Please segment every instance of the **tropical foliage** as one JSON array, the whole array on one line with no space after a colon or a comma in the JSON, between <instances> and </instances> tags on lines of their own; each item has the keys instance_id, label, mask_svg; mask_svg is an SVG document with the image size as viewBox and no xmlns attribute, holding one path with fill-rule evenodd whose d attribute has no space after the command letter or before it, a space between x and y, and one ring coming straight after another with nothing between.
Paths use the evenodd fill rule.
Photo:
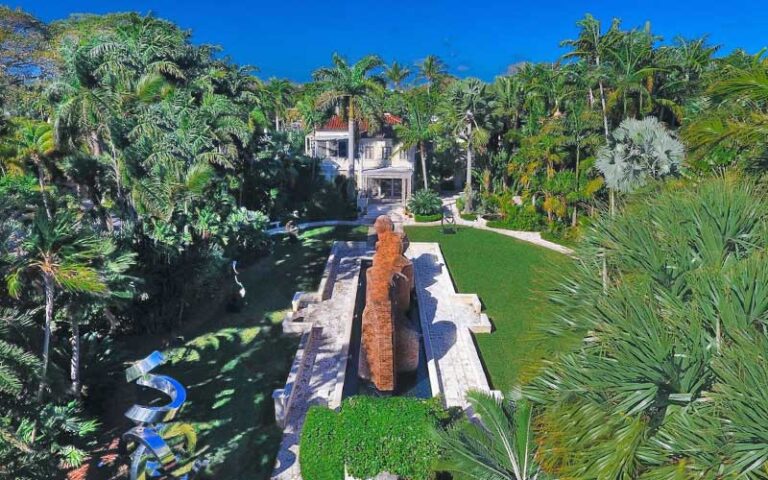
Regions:
<instances>
[{"instance_id":1,"label":"tropical foliage","mask_svg":"<svg viewBox=\"0 0 768 480\"><path fill-rule=\"evenodd\" d=\"M542 409L537 421L539 456L543 469L558 477L597 478L764 478L766 462L764 409L760 393L768 379L764 354L768 339L762 326L768 305L765 293L766 197L763 189L746 179L731 175L685 186L678 183L656 188L654 194L633 200L622 215L600 219L579 251L579 270L564 282L558 297L562 308L544 330L551 336L585 336L580 348L551 361L526 392ZM607 260L607 272L603 273L603 259Z\"/></svg>"},{"instance_id":2,"label":"tropical foliage","mask_svg":"<svg viewBox=\"0 0 768 480\"><path fill-rule=\"evenodd\" d=\"M574 351L554 352L537 380L525 390L533 408L527 420L518 418L528 407L475 396L472 401L487 411L486 431L465 423L450 431L446 445L475 462L503 477L526 478L549 474L562 478L764 478L767 455L761 390L765 387L763 309L765 225L763 187L768 149L768 58L738 50L723 54L705 38L675 38L663 43L649 25L627 29L615 18L606 28L590 14L578 22L578 36L561 44L569 50L558 62L517 64L491 82L452 76L450 67L433 54L410 66L371 55L351 60L337 54L305 84L256 77L254 67L236 65L213 46L193 44L190 33L165 20L140 14L78 15L48 24L22 11L0 7L0 235L0 474L11 472L19 478L51 478L86 461L93 450L94 417L105 412L99 375L89 374L113 358L112 341L128 334L169 333L185 324L200 300L216 305L231 296L219 287L235 261L250 261L271 251L266 229L270 220L356 217L357 138L391 128L401 148L416 150L415 181L424 189L414 195L409 209L424 216L440 211L439 190L464 191L457 202L465 218L485 217L490 226L543 232L549 238L581 241L577 274L568 279L554 299L562 310L539 335L557 335L584 342ZM350 170L327 182L320 159L305 155L305 135L319 129L333 114L348 122ZM531 424L537 436L537 468L519 449L530 444L509 432ZM398 450L406 475L425 476L433 464ZM481 453L481 446L500 441L516 448ZM364 476L377 472L367 463L354 471ZM449 471L467 468L459 462L446 461Z\"/></svg>"}]
</instances>

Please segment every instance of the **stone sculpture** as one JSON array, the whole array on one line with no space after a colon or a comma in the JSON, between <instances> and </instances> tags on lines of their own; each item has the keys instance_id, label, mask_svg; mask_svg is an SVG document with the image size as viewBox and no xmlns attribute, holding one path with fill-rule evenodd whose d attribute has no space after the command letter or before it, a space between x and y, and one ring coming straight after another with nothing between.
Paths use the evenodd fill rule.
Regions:
<instances>
[{"instance_id":1,"label":"stone sculpture","mask_svg":"<svg viewBox=\"0 0 768 480\"><path fill-rule=\"evenodd\" d=\"M366 272L366 299L362 319L362 330L361 353L358 371L361 377L369 380L381 392L393 392L396 387L396 376L397 372L414 371L418 365L419 344L418 334L410 325L407 315L410 305L411 293L414 286L414 272L412 262L404 255L409 243L404 233L394 231L394 226L389 216L383 215L378 217L374 225L377 236L377 240L372 265Z\"/></svg>"}]
</instances>

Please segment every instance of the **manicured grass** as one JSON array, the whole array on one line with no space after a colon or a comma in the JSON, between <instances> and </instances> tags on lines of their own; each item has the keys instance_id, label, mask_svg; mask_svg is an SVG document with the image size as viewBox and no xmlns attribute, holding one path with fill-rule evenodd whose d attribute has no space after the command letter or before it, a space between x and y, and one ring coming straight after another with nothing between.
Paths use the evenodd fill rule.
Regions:
<instances>
[{"instance_id":1,"label":"manicured grass","mask_svg":"<svg viewBox=\"0 0 768 480\"><path fill-rule=\"evenodd\" d=\"M310 291L317 288L333 240L363 240L368 228L338 228L326 227L303 232L301 243L292 243L284 239L277 240L272 254L241 270L240 278L246 289L245 306L238 312L227 312L221 300L232 287L232 282L227 280L216 286L211 299L191 308L182 328L170 334L124 339L118 349L126 361L134 361L144 357L154 349L161 349L170 360L167 364L157 368L157 373L169 374L187 387L187 402L177 416L176 421L191 423L198 432L198 446L211 461L210 465L198 478L245 479L266 479L270 474L281 437L281 431L274 423L272 390L283 386L295 353L298 340L282 336L280 322L296 290ZM117 383L112 407L102 420L112 436L131 427L121 415L136 399L137 386L124 384L124 375ZM118 378L124 374L116 370Z\"/></svg>"},{"instance_id":2,"label":"manicured grass","mask_svg":"<svg viewBox=\"0 0 768 480\"><path fill-rule=\"evenodd\" d=\"M459 292L478 294L495 327L494 333L475 335L483 361L490 375L493 387L506 392L520 382L528 380L532 371L528 369L549 352L559 348L555 340L532 340L535 328L542 318L552 312L545 292L554 286L561 272L567 270L570 260L564 255L492 232L468 228L458 228L456 234L443 234L439 227L407 227L406 232L412 242L436 242L440 244L452 277Z\"/></svg>"}]
</instances>

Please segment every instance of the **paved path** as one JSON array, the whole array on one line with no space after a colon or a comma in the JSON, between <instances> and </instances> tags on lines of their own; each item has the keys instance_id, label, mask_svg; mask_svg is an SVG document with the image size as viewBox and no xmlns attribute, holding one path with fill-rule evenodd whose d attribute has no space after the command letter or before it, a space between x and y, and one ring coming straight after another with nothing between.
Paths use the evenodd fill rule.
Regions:
<instances>
[{"instance_id":1,"label":"paved path","mask_svg":"<svg viewBox=\"0 0 768 480\"><path fill-rule=\"evenodd\" d=\"M289 376L290 389L294 392L285 419L284 432L271 480L301 480L298 458L298 446L301 429L308 409L313 405L323 405L335 409L340 405L343 387L344 374L347 366L349 344L360 269L359 257L372 254L363 242L338 242L334 247L336 253L331 261L337 264L331 265L333 282L326 300L309 306L307 321L313 322L313 327L302 339L305 348L291 369L302 373Z\"/></svg>"},{"instance_id":2,"label":"paved path","mask_svg":"<svg viewBox=\"0 0 768 480\"><path fill-rule=\"evenodd\" d=\"M491 391L470 330L471 327L477 325L480 314L456 292L438 243L412 242L406 254L413 260L415 271L415 286L424 339L433 394L442 393L447 407L456 406L467 409L466 391L472 390Z\"/></svg>"}]
</instances>

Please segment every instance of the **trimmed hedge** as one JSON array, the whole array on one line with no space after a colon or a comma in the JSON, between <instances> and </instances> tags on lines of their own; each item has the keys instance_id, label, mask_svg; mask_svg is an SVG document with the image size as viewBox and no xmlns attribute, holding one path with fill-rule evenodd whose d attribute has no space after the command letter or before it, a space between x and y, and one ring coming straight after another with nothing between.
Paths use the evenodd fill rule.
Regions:
<instances>
[{"instance_id":1,"label":"trimmed hedge","mask_svg":"<svg viewBox=\"0 0 768 480\"><path fill-rule=\"evenodd\" d=\"M308 412L302 430L300 444L300 454L299 459L302 476L307 479L328 480L344 479L344 455L343 446L339 440L337 431L338 415L335 411L319 406L312 406Z\"/></svg>"},{"instance_id":2,"label":"trimmed hedge","mask_svg":"<svg viewBox=\"0 0 768 480\"><path fill-rule=\"evenodd\" d=\"M473 213L460 213L460 217L464 220L469 221L473 221L477 220L478 216L477 214Z\"/></svg>"},{"instance_id":3,"label":"trimmed hedge","mask_svg":"<svg viewBox=\"0 0 768 480\"><path fill-rule=\"evenodd\" d=\"M436 213L438 214L428 215L424 215L414 214L414 217L415 221L420 223L429 222L440 221L443 217L441 213Z\"/></svg>"},{"instance_id":4,"label":"trimmed hedge","mask_svg":"<svg viewBox=\"0 0 768 480\"><path fill-rule=\"evenodd\" d=\"M396 397L380 398L364 396L355 396L346 399L338 413L321 406L310 407L302 430L299 461L303 478L315 480L343 480L344 467L346 463L348 473L357 478L370 478L384 471L412 480L427 480L432 478L433 468L440 452L433 433L435 427L446 424L453 418L452 414L442 408L439 399L420 400L406 397Z\"/></svg>"},{"instance_id":5,"label":"trimmed hedge","mask_svg":"<svg viewBox=\"0 0 768 480\"><path fill-rule=\"evenodd\" d=\"M493 221L488 221L487 226L494 228L498 228L525 231L538 231L544 226L544 219L542 215L538 213L534 207L530 206L516 207L508 211L509 215L505 220Z\"/></svg>"}]
</instances>

